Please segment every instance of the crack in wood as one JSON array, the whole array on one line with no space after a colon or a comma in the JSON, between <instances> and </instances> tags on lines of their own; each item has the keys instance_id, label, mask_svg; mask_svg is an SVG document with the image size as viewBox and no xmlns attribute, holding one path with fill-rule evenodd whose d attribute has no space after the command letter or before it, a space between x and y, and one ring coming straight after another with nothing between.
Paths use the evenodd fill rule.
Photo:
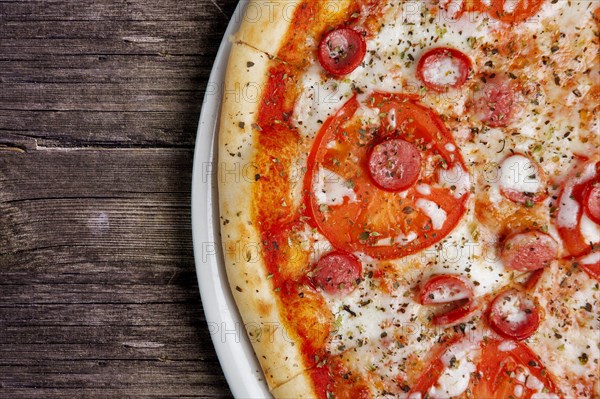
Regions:
<instances>
[{"instance_id":1,"label":"crack in wood","mask_svg":"<svg viewBox=\"0 0 600 399\"><path fill-rule=\"evenodd\" d=\"M131 348L139 349L150 348L161 348L165 346L165 344L157 342L148 341L146 342L141 342L130 341L126 342L121 343L124 347Z\"/></svg>"}]
</instances>

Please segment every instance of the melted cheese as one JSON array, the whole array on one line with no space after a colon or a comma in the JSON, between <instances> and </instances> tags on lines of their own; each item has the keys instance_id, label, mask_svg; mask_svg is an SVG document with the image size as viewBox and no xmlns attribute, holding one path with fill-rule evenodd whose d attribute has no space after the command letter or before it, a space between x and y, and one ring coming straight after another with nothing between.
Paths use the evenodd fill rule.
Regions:
<instances>
[{"instance_id":1,"label":"melted cheese","mask_svg":"<svg viewBox=\"0 0 600 399\"><path fill-rule=\"evenodd\" d=\"M320 258L322 256L331 251L333 248L330 242L321 234L316 229L312 229L306 225L304 229L297 233L302 249L310 254L309 259L310 264L315 264Z\"/></svg>"},{"instance_id":2,"label":"melted cheese","mask_svg":"<svg viewBox=\"0 0 600 399\"><path fill-rule=\"evenodd\" d=\"M423 72L423 76L426 81L441 86L450 86L455 85L460 77L460 68L452 58L448 57L444 57L428 64L429 68L426 68Z\"/></svg>"},{"instance_id":3,"label":"melted cheese","mask_svg":"<svg viewBox=\"0 0 600 399\"><path fill-rule=\"evenodd\" d=\"M579 261L582 264L589 265L594 264L600 262L600 252L594 252L586 256Z\"/></svg>"},{"instance_id":4,"label":"melted cheese","mask_svg":"<svg viewBox=\"0 0 600 399\"><path fill-rule=\"evenodd\" d=\"M565 269L571 265L568 261L563 264L553 264L551 270L544 274L537 287L535 294L537 299L545 310L545 316L535 334L525 342L539 355L543 363L553 375L559 377L562 382L561 386L566 392L568 397L585 397L581 383L589 381L590 375L597 375L597 368L600 361L600 349L598 345L598 331L600 331L600 321L597 316L600 308L600 288L597 281L591 278L583 270L575 269L567 274Z\"/></svg>"},{"instance_id":5,"label":"melted cheese","mask_svg":"<svg viewBox=\"0 0 600 399\"><path fill-rule=\"evenodd\" d=\"M460 165L456 164L453 168L448 170L444 169L440 169L438 173L438 180L441 187L450 188L453 192L455 198L460 198L465 194L470 191L471 185L471 179L468 172L463 169Z\"/></svg>"},{"instance_id":6,"label":"melted cheese","mask_svg":"<svg viewBox=\"0 0 600 399\"><path fill-rule=\"evenodd\" d=\"M314 138L325 120L330 116L336 113L342 106L353 94L350 81L339 81L335 79L327 78L323 75L321 67L317 65L313 65L304 73L301 84L304 89L297 100L294 109L294 121L299 130L305 137Z\"/></svg>"},{"instance_id":7,"label":"melted cheese","mask_svg":"<svg viewBox=\"0 0 600 399\"><path fill-rule=\"evenodd\" d=\"M580 207L578 202L572 197L572 187L566 187L560 199L559 211L557 219L557 224L562 227L567 228L575 228L577 224L577 216L579 212Z\"/></svg>"},{"instance_id":8,"label":"melted cheese","mask_svg":"<svg viewBox=\"0 0 600 399\"><path fill-rule=\"evenodd\" d=\"M594 222L584 213L583 214L580 223L580 229L585 242L590 243L596 243L600 242L600 226Z\"/></svg>"},{"instance_id":9,"label":"melted cheese","mask_svg":"<svg viewBox=\"0 0 600 399\"><path fill-rule=\"evenodd\" d=\"M427 249L418 255L422 262L429 265L424 271L423 280L435 274L460 274L474 283L474 292L477 297L492 293L510 281L511 275L506 272L502 263L497 256L493 243L486 242L483 237L474 238L475 231L472 227L478 224L469 211L459 224L442 242L431 248Z\"/></svg>"},{"instance_id":10,"label":"melted cheese","mask_svg":"<svg viewBox=\"0 0 600 399\"><path fill-rule=\"evenodd\" d=\"M514 295L503 298L505 300L500 301L497 310L499 314L509 322L517 325L522 323L527 320L527 313L523 310L521 310L521 301L519 297ZM532 304L528 304L527 308L533 308Z\"/></svg>"},{"instance_id":11,"label":"melted cheese","mask_svg":"<svg viewBox=\"0 0 600 399\"><path fill-rule=\"evenodd\" d=\"M450 398L460 395L465 392L469 385L471 373L475 372L476 368L472 361L477 358L479 341L466 340L458 343L449 348L442 356L441 359L445 367L436 384L431 387L427 393L430 397L437 398Z\"/></svg>"},{"instance_id":12,"label":"melted cheese","mask_svg":"<svg viewBox=\"0 0 600 399\"><path fill-rule=\"evenodd\" d=\"M443 226L447 218L447 213L435 202L419 198L415 203L418 208L426 215L431 219L432 227L435 230L440 230Z\"/></svg>"},{"instance_id":13,"label":"melted cheese","mask_svg":"<svg viewBox=\"0 0 600 399\"><path fill-rule=\"evenodd\" d=\"M503 341L498 347L499 350L502 351L506 352L514 350L517 346L516 345L513 341Z\"/></svg>"},{"instance_id":14,"label":"melted cheese","mask_svg":"<svg viewBox=\"0 0 600 399\"><path fill-rule=\"evenodd\" d=\"M423 195L427 195L426 196L431 194L431 188L429 185L423 184L417 184L416 187L417 192Z\"/></svg>"},{"instance_id":15,"label":"melted cheese","mask_svg":"<svg viewBox=\"0 0 600 399\"><path fill-rule=\"evenodd\" d=\"M504 160L500 169L500 186L505 190L510 190L525 193L537 193L541 188L541 180L536 166L532 163L530 159L521 155L513 155Z\"/></svg>"},{"instance_id":16,"label":"melted cheese","mask_svg":"<svg viewBox=\"0 0 600 399\"><path fill-rule=\"evenodd\" d=\"M351 203L357 201L356 194L353 189L351 183L334 172L321 167L320 166L316 177L313 181L313 191L319 205L325 205L330 206L343 204L346 198Z\"/></svg>"}]
</instances>

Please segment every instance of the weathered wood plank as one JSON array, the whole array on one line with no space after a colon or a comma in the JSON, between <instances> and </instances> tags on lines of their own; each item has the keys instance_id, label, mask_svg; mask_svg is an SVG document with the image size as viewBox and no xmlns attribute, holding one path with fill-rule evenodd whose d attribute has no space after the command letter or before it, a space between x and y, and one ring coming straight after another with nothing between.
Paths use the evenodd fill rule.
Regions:
<instances>
[{"instance_id":1,"label":"weathered wood plank","mask_svg":"<svg viewBox=\"0 0 600 399\"><path fill-rule=\"evenodd\" d=\"M107 1L99 2L95 0L83 0L75 2L67 0L17 0L7 1L0 1L0 13L6 21L53 21L62 22L70 20L78 20L95 21L99 20L120 21L154 21L159 20L166 21L173 20L178 21L186 19L202 21L213 20L220 20L224 23L228 21L233 12L237 1L224 1L196 0L181 2L150 0L144 2L138 1Z\"/></svg>"},{"instance_id":2,"label":"weathered wood plank","mask_svg":"<svg viewBox=\"0 0 600 399\"><path fill-rule=\"evenodd\" d=\"M191 240L189 234L189 210L183 198L179 203L166 204L161 200L135 199L105 199L92 197L84 199L44 199L26 200L1 206L0 210L6 215L11 224L0 229L4 236L0 242L7 252L19 252L54 246L94 246L114 251L140 244L139 251L147 251L166 249L169 253L191 251Z\"/></svg>"},{"instance_id":3,"label":"weathered wood plank","mask_svg":"<svg viewBox=\"0 0 600 399\"><path fill-rule=\"evenodd\" d=\"M204 323L199 314L189 325L179 324L167 326L150 325L142 326L125 325L116 327L105 325L95 326L92 330L87 326L63 326L57 325L50 329L27 325L6 326L4 331L8 333L0 336L0 350L10 354L7 344L14 347L23 346L23 350L37 351L45 345L71 345L75 347L82 347L92 342L102 345L113 345L117 351L134 352L147 357L157 346L150 346L151 343L160 344L163 348L171 345L184 346L190 345L196 347L196 340L205 341L209 339L209 331L204 328L196 329ZM196 349L191 352L183 352L171 355L181 360L194 358L200 350ZM91 353L99 352L99 348L85 348ZM115 352L113 358L124 358ZM56 351L53 355L60 355L61 351ZM143 346L143 342L149 345Z\"/></svg>"},{"instance_id":4,"label":"weathered wood plank","mask_svg":"<svg viewBox=\"0 0 600 399\"><path fill-rule=\"evenodd\" d=\"M209 73L212 66L212 60L193 56L185 56L167 57L163 55L81 55L77 56L60 54L54 55L51 59L41 58L37 55L19 54L19 60L0 61L3 83L21 84L30 83L51 83L80 84L84 81L88 84L105 84L114 83L127 84L133 87L164 88L168 83L173 90L187 91L205 81L204 74Z\"/></svg>"},{"instance_id":5,"label":"weathered wood plank","mask_svg":"<svg viewBox=\"0 0 600 399\"><path fill-rule=\"evenodd\" d=\"M130 0L124 1L102 0L0 0L0 398L108 398L231 397L210 340L214 327L206 325L200 303L192 252L189 199L194 139L203 93L216 90L206 82L227 21L236 4L236 0Z\"/></svg>"},{"instance_id":6,"label":"weathered wood plank","mask_svg":"<svg viewBox=\"0 0 600 399\"><path fill-rule=\"evenodd\" d=\"M119 252L109 251L104 247L66 245L17 252L0 254L0 265L2 265L2 276L0 284L50 284L54 285L71 284L125 284L167 285L176 284L193 286L196 277L193 267L193 259L190 251L169 253L165 251L143 251L136 248L121 248ZM52 259L51 268L48 260Z\"/></svg>"},{"instance_id":7,"label":"weathered wood plank","mask_svg":"<svg viewBox=\"0 0 600 399\"><path fill-rule=\"evenodd\" d=\"M0 135L7 137L9 133L25 135L37 139L38 144L52 147L59 146L68 147L73 146L77 147L93 145L113 145L121 147L150 146L154 147L179 146L192 147L194 143L198 121L198 112L169 111L165 112L155 111L148 112L102 111L48 111L18 110L0 110L0 124L5 130L0 129ZM187 109L199 111L201 104L186 104Z\"/></svg>"},{"instance_id":8,"label":"weathered wood plank","mask_svg":"<svg viewBox=\"0 0 600 399\"><path fill-rule=\"evenodd\" d=\"M92 197L113 198L137 196L139 198L151 193L171 194L176 193L189 197L192 169L193 151L188 149L146 149L142 148L90 149L84 148L76 150L48 148L43 148L22 153L0 151L0 201L5 202L50 198L81 198Z\"/></svg>"},{"instance_id":9,"label":"weathered wood plank","mask_svg":"<svg viewBox=\"0 0 600 399\"><path fill-rule=\"evenodd\" d=\"M101 62L98 56L70 56L60 55L49 60L35 61L36 56L30 56L20 61L0 61L0 78L4 83L0 84L0 135L4 132L20 133L38 138L49 145L58 142L84 145L114 143L125 146L148 145L193 146L199 111L206 87L206 81L211 65L200 61L195 57L131 56L104 56ZM216 88L210 85L209 92L216 92ZM80 84L81 80L86 82L85 87Z\"/></svg>"},{"instance_id":10,"label":"weathered wood plank","mask_svg":"<svg viewBox=\"0 0 600 399\"><path fill-rule=\"evenodd\" d=\"M0 307L7 303L18 306L40 305L87 304L95 305L100 304L114 305L119 304L139 304L164 302L166 297L172 303L183 303L195 299L195 290L198 288L192 285L183 287L178 285L161 285L113 284L109 285L103 284L71 284L67 283L58 285L38 284L7 284L3 281L0 285L0 297L2 301Z\"/></svg>"},{"instance_id":11,"label":"weathered wood plank","mask_svg":"<svg viewBox=\"0 0 600 399\"><path fill-rule=\"evenodd\" d=\"M0 151L0 250L0 319L2 326L0 337L0 396L25 397L59 397L78 386L91 397L115 396L196 397L225 397L229 395L212 348L209 332L202 317L194 271L190 233L189 206L192 152L187 149L54 149L38 148L25 142L23 152Z\"/></svg>"},{"instance_id":12,"label":"weathered wood plank","mask_svg":"<svg viewBox=\"0 0 600 399\"><path fill-rule=\"evenodd\" d=\"M145 326L170 326L174 321L174 316L168 316L177 314L178 323L188 324L199 316L199 306L182 306L183 302L167 302L171 299L167 297L165 303L127 304L83 304L57 304L24 306L20 305L0 306L4 315L10 315L11 319L5 321L4 326L13 326L25 323L30 326L48 327L55 326Z\"/></svg>"},{"instance_id":13,"label":"weathered wood plank","mask_svg":"<svg viewBox=\"0 0 600 399\"><path fill-rule=\"evenodd\" d=\"M182 20L174 21L82 21L77 20L58 23L40 23L40 21L7 21L2 24L3 38L0 47L3 55L1 59L6 59L16 53L44 55L53 54L87 55L92 54L124 54L139 55L143 54L164 55L201 55L218 47L225 23L221 20L203 21L204 22Z\"/></svg>"},{"instance_id":14,"label":"weathered wood plank","mask_svg":"<svg viewBox=\"0 0 600 399\"><path fill-rule=\"evenodd\" d=\"M6 389L2 391L8 398L45 399L67 398L98 399L131 398L174 398L181 399L223 397L231 397L230 394L219 394L218 391L221 387L218 383L214 383L215 386L208 386L206 390L203 385L199 385L198 391L203 391L202 395L192 394L194 395L187 395L173 394L172 392L157 394L141 394L138 388L129 389L129 388L114 390L116 389L82 389L65 387L60 389L44 389L40 388L22 389Z\"/></svg>"},{"instance_id":15,"label":"weathered wood plank","mask_svg":"<svg viewBox=\"0 0 600 399\"><path fill-rule=\"evenodd\" d=\"M146 251L135 248L120 248L118 253L102 246L55 245L50 247L0 254L0 265L2 265L2 282L6 284L18 284L24 282L28 284L137 284L160 285L181 284L190 285L194 283L195 277L192 253L188 251ZM51 268L48 265L48 259L52 260Z\"/></svg>"},{"instance_id":16,"label":"weathered wood plank","mask_svg":"<svg viewBox=\"0 0 600 399\"><path fill-rule=\"evenodd\" d=\"M140 112L191 111L190 106L195 110L202 100L200 91L184 92L180 90L160 89L144 87L135 88L114 84L93 84L82 86L71 87L65 84L15 84L5 83L0 94L0 102L6 102L11 101L11 109L16 110L89 111L136 111Z\"/></svg>"},{"instance_id":17,"label":"weathered wood plank","mask_svg":"<svg viewBox=\"0 0 600 399\"><path fill-rule=\"evenodd\" d=\"M0 2L0 134L17 132L45 140L49 145L58 140L66 143L101 144L117 142L126 145L180 145L192 146L199 112L213 60L235 2L198 0L194 2L153 1L99 2L89 0L85 2L53 1L30 1Z\"/></svg>"},{"instance_id":18,"label":"weathered wood plank","mask_svg":"<svg viewBox=\"0 0 600 399\"><path fill-rule=\"evenodd\" d=\"M185 361L173 361L166 359L151 361L123 361L107 360L75 361L54 361L39 365L39 359L19 366L13 366L16 375L4 378L0 392L4 397L6 389L21 388L22 392L12 391L19 396L42 397L43 391L51 389L62 392L62 397L73 395L78 398L80 389L89 391L96 390L101 392L105 390L113 391L116 397L147 397L176 397L180 396L211 397L224 396L220 385L224 382L216 376L215 372L200 366L201 362ZM166 366L170 372L164 372Z\"/></svg>"}]
</instances>

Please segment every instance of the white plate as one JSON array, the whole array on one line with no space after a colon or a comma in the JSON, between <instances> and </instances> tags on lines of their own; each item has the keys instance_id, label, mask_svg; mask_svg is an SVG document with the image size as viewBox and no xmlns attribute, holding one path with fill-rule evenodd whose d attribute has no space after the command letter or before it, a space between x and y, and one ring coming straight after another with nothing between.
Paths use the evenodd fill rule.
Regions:
<instances>
[{"instance_id":1,"label":"white plate","mask_svg":"<svg viewBox=\"0 0 600 399\"><path fill-rule=\"evenodd\" d=\"M228 39L239 27L247 0L241 0L230 22L217 54L209 80L203 103L196 140L192 184L192 230L195 261L202 302L210 334L219 359L230 388L235 398L247 398L258 399L271 397L253 350L245 332L244 326L230 291L224 266L220 236L217 184L217 131L224 77L231 46Z\"/></svg>"}]
</instances>

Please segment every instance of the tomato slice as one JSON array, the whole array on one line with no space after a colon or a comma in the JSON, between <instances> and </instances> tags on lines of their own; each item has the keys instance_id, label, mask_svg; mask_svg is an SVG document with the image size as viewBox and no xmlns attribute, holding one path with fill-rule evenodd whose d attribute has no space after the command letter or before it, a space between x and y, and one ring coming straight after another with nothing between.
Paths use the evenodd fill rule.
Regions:
<instances>
[{"instance_id":1,"label":"tomato slice","mask_svg":"<svg viewBox=\"0 0 600 399\"><path fill-rule=\"evenodd\" d=\"M360 262L354 255L341 251L334 251L322 256L316 264L312 273L314 274L313 281L326 292L332 295L349 294L354 290L360 281L362 272L362 267Z\"/></svg>"},{"instance_id":2,"label":"tomato slice","mask_svg":"<svg viewBox=\"0 0 600 399\"><path fill-rule=\"evenodd\" d=\"M516 398L527 399L538 396L541 390L546 394L561 395L554 378L543 365L539 358L528 346L521 342L490 339L485 339L478 343L468 344L468 338L461 339L455 337L445 342L439 344L431 350L430 361L418 378L408 394L408 398L418 397L423 398L430 397L430 390L435 386L447 367L452 367L453 358L451 355L467 350L467 357L475 362L476 372L471 373L468 385L469 397L485 399L512 399ZM459 364L467 359L458 359L454 358ZM458 349L453 353L453 347Z\"/></svg>"},{"instance_id":3,"label":"tomato slice","mask_svg":"<svg viewBox=\"0 0 600 399\"><path fill-rule=\"evenodd\" d=\"M429 50L422 55L417 65L417 75L427 88L440 92L447 90L449 88L457 88L462 86L467 80L472 67L471 61L468 56L458 50L446 47L437 47Z\"/></svg>"},{"instance_id":4,"label":"tomato slice","mask_svg":"<svg viewBox=\"0 0 600 399\"><path fill-rule=\"evenodd\" d=\"M558 199L558 211L556 223L558 232L570 254L574 256L580 256L590 252L592 246L587 242L581 230L581 221L584 207L588 207L587 195L596 183L600 178L600 162L585 162L586 158L582 158L581 161L566 180Z\"/></svg>"},{"instance_id":5,"label":"tomato slice","mask_svg":"<svg viewBox=\"0 0 600 399\"><path fill-rule=\"evenodd\" d=\"M532 272L526 281L524 282L523 287L527 290L533 290L541 278L545 270L543 267L542 269L538 269Z\"/></svg>"},{"instance_id":6,"label":"tomato slice","mask_svg":"<svg viewBox=\"0 0 600 399\"><path fill-rule=\"evenodd\" d=\"M455 324L466 321L467 317L470 316L477 307L473 300L474 295L472 283L457 275L444 274L431 277L423 286L419 294L419 302L424 305L438 305L443 309L434 315L431 320L433 325L448 325Z\"/></svg>"},{"instance_id":7,"label":"tomato slice","mask_svg":"<svg viewBox=\"0 0 600 399\"><path fill-rule=\"evenodd\" d=\"M486 340L482 342L481 355L477 367L479 378L471 380L471 391L474 398L513 398L528 399L533 397L540 390L531 388L542 385L547 394L561 395L554 380L556 380L545 368L539 358L528 346L521 342L497 340ZM527 383L527 379L533 379L537 379L536 383Z\"/></svg>"},{"instance_id":8,"label":"tomato slice","mask_svg":"<svg viewBox=\"0 0 600 399\"><path fill-rule=\"evenodd\" d=\"M493 330L503 337L511 339L521 340L525 339L534 334L539 326L540 318L538 309L534 302L523 293L514 289L509 289L498 294L491 304L488 313L488 321Z\"/></svg>"},{"instance_id":9,"label":"tomato slice","mask_svg":"<svg viewBox=\"0 0 600 399\"><path fill-rule=\"evenodd\" d=\"M587 216L597 224L600 224L600 179L594 179L596 180L589 182L584 190L583 197L584 210Z\"/></svg>"},{"instance_id":10,"label":"tomato slice","mask_svg":"<svg viewBox=\"0 0 600 399\"><path fill-rule=\"evenodd\" d=\"M354 97L343 106L338 113L327 120L319 132L307 161L307 173L304 180L305 203L307 214L312 222L335 248L349 252L359 251L379 259L397 258L416 252L441 240L455 227L466 210L465 204L470 190L470 181L461 155L439 116L409 96L397 94L374 93L362 104ZM410 181L402 178L401 187L412 184L415 170L420 169L417 182L401 192L382 188L388 182L377 181L372 170L377 164L369 166L369 159L373 160L372 149L392 140L404 141L418 149L422 163L419 169L412 165ZM378 126L365 126L358 111L360 107L380 115L381 121Z\"/></svg>"},{"instance_id":11,"label":"tomato slice","mask_svg":"<svg viewBox=\"0 0 600 399\"><path fill-rule=\"evenodd\" d=\"M318 59L322 67L330 74L339 77L350 73L360 65L363 60L366 53L366 41L361 33L351 28L346 27L342 27L329 32L321 39L318 50Z\"/></svg>"},{"instance_id":12,"label":"tomato slice","mask_svg":"<svg viewBox=\"0 0 600 399\"><path fill-rule=\"evenodd\" d=\"M408 398L421 397L425 397L430 388L436 384L446 367L443 360L444 356L451 347L460 341L460 336L454 336L449 338L445 341L438 344L431 349L428 356L429 360L426 367L416 381L416 384L412 387L407 396Z\"/></svg>"},{"instance_id":13,"label":"tomato slice","mask_svg":"<svg viewBox=\"0 0 600 399\"><path fill-rule=\"evenodd\" d=\"M493 18L509 24L518 24L530 18L538 12L545 0L469 0L461 3L461 9L455 14L458 16L465 12L485 12Z\"/></svg>"},{"instance_id":14,"label":"tomato slice","mask_svg":"<svg viewBox=\"0 0 600 399\"><path fill-rule=\"evenodd\" d=\"M599 281L600 281L600 250L598 251L594 251L587 254L576 259L576 264L589 274L592 277Z\"/></svg>"}]
</instances>

